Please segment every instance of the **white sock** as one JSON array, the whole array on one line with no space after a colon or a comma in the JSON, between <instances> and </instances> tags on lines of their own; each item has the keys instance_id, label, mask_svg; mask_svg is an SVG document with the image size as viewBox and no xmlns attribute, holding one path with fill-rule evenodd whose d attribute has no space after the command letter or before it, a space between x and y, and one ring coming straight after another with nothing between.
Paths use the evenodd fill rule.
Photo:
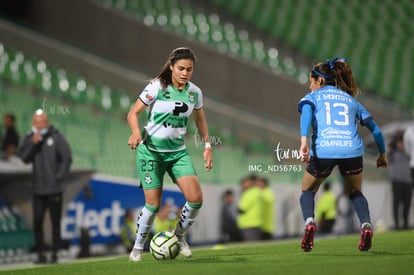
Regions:
<instances>
[{"instance_id":1,"label":"white sock","mask_svg":"<svg viewBox=\"0 0 414 275\"><path fill-rule=\"evenodd\" d=\"M305 222L305 226L311 223L314 223L314 219L312 217L308 217L310 218L307 218Z\"/></svg>"},{"instance_id":2,"label":"white sock","mask_svg":"<svg viewBox=\"0 0 414 275\"><path fill-rule=\"evenodd\" d=\"M371 223L367 222L365 222L361 225L361 229L372 229L372 227Z\"/></svg>"},{"instance_id":3,"label":"white sock","mask_svg":"<svg viewBox=\"0 0 414 275\"><path fill-rule=\"evenodd\" d=\"M181 211L180 219L176 226L175 233L178 236L183 236L190 226L194 223L196 216L197 216L202 204L200 203L195 204L193 203L186 202Z\"/></svg>"},{"instance_id":4,"label":"white sock","mask_svg":"<svg viewBox=\"0 0 414 275\"><path fill-rule=\"evenodd\" d=\"M156 214L156 213L152 212L145 207L144 206L137 220L137 224L136 239L134 245L134 249L144 250L143 249L143 247L147 237L148 233L155 218Z\"/></svg>"}]
</instances>

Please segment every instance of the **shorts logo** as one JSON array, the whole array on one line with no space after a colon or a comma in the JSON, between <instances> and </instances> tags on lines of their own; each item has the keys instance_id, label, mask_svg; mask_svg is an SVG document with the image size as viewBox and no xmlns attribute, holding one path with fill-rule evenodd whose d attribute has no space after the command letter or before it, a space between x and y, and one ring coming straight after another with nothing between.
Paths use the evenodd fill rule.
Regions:
<instances>
[{"instance_id":1,"label":"shorts logo","mask_svg":"<svg viewBox=\"0 0 414 275\"><path fill-rule=\"evenodd\" d=\"M152 180L149 174L146 174L145 177L145 182L146 184L150 184L152 181Z\"/></svg>"}]
</instances>

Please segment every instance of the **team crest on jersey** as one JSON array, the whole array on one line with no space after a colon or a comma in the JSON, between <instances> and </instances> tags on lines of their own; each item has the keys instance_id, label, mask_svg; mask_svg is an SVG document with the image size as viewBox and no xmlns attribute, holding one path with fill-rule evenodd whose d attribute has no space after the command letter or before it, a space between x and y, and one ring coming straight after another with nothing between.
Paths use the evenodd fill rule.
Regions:
<instances>
[{"instance_id":1,"label":"team crest on jersey","mask_svg":"<svg viewBox=\"0 0 414 275\"><path fill-rule=\"evenodd\" d=\"M145 182L146 184L150 184L152 181L152 180L149 174L145 174Z\"/></svg>"},{"instance_id":2,"label":"team crest on jersey","mask_svg":"<svg viewBox=\"0 0 414 275\"><path fill-rule=\"evenodd\" d=\"M195 97L193 92L191 90L189 93L189 101L192 103L196 102L195 101Z\"/></svg>"}]
</instances>

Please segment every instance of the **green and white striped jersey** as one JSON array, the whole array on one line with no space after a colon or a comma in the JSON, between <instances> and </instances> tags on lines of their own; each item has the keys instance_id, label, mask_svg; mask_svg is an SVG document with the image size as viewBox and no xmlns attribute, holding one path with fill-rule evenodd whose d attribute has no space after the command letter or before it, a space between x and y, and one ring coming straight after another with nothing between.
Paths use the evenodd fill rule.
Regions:
<instances>
[{"instance_id":1,"label":"green and white striped jersey","mask_svg":"<svg viewBox=\"0 0 414 275\"><path fill-rule=\"evenodd\" d=\"M181 91L170 85L164 90L159 80L155 80L146 86L139 97L144 104L150 107L149 111L148 122L145 127L145 133L143 133L143 139L150 150L160 152L170 152L179 151L185 149L184 136L187 130L187 125L188 119L194 109L201 109L203 106L203 101L201 89L189 81L185 88Z\"/></svg>"}]
</instances>

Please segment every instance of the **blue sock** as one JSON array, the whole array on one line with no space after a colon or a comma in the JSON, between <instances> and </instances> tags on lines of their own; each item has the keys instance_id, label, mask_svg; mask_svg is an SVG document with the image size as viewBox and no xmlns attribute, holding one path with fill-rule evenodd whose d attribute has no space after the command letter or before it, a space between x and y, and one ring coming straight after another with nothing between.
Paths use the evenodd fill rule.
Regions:
<instances>
[{"instance_id":1,"label":"blue sock","mask_svg":"<svg viewBox=\"0 0 414 275\"><path fill-rule=\"evenodd\" d=\"M371 223L369 210L368 203L364 195L359 191L355 191L350 194L349 197L351 199L352 203L360 221L360 225L366 222Z\"/></svg>"},{"instance_id":2,"label":"blue sock","mask_svg":"<svg viewBox=\"0 0 414 275\"><path fill-rule=\"evenodd\" d=\"M307 191L302 192L300 199L300 203L304 220L306 221L309 218L314 218L314 199L315 193L309 190Z\"/></svg>"}]
</instances>

